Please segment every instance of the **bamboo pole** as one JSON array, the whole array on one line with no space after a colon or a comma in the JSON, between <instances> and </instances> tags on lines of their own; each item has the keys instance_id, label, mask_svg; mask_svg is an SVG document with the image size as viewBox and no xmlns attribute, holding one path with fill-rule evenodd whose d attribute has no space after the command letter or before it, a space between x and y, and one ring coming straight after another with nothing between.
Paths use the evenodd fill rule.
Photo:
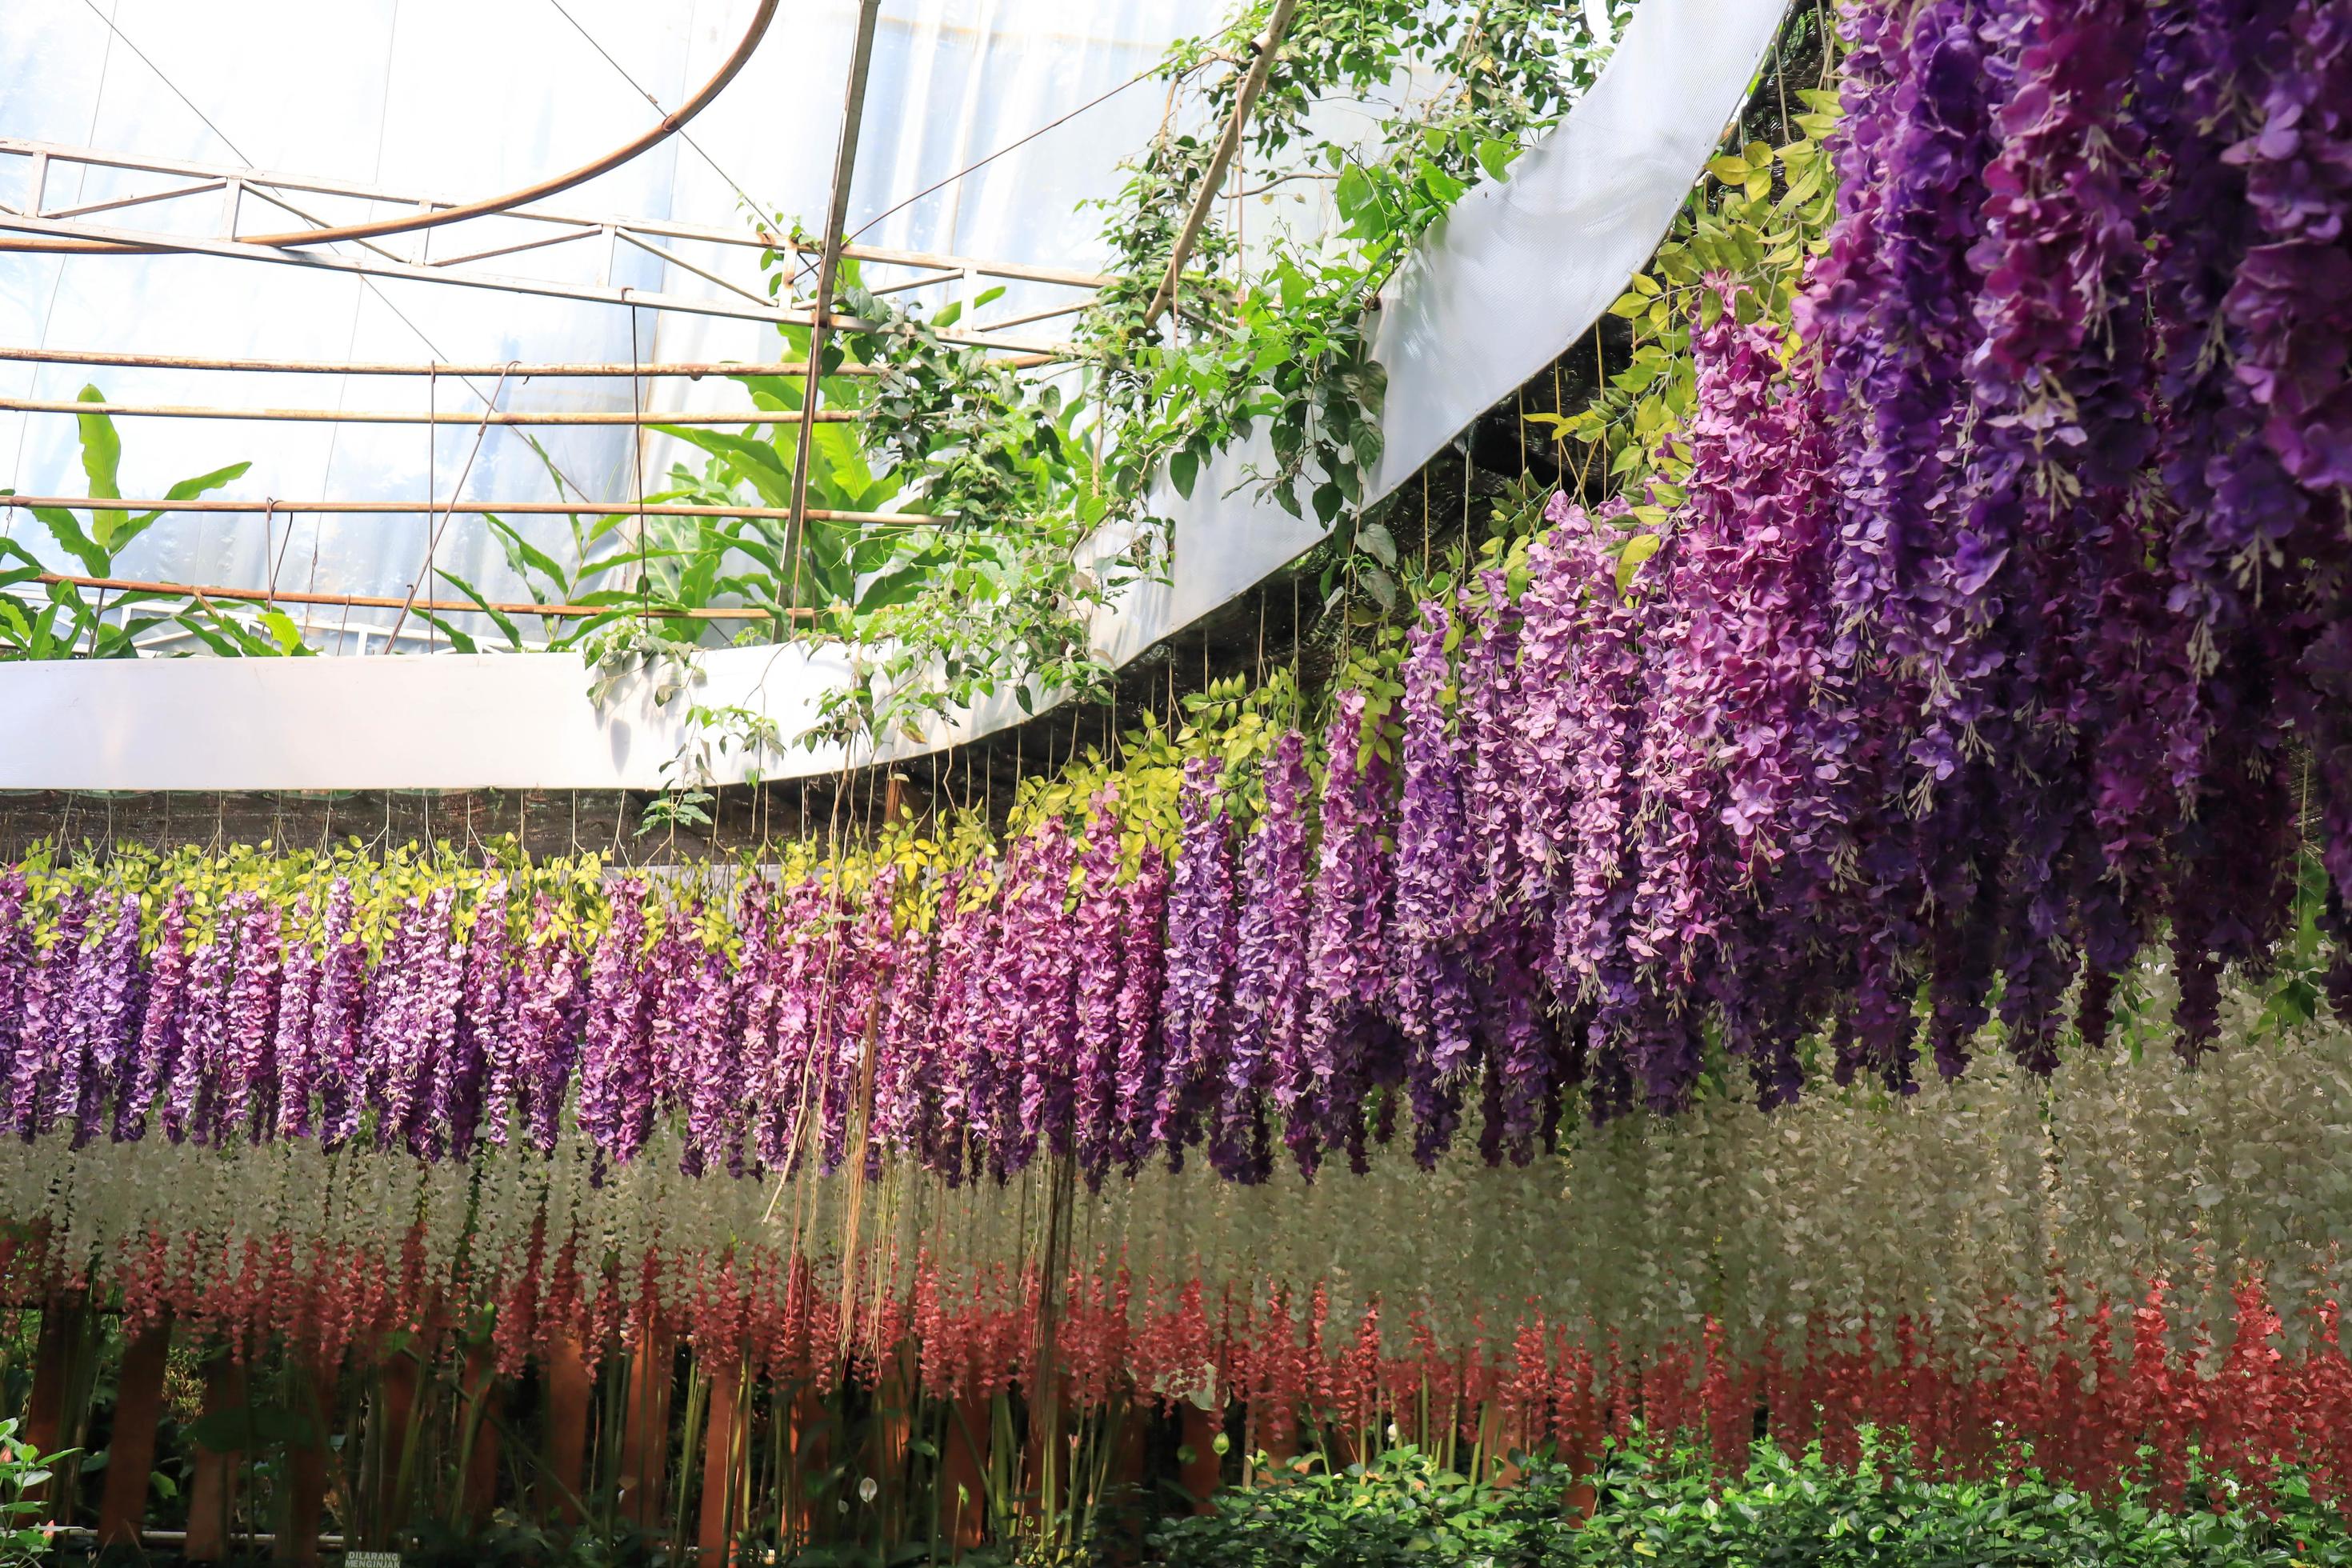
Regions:
<instances>
[{"instance_id":1,"label":"bamboo pole","mask_svg":"<svg viewBox=\"0 0 2352 1568\"><path fill-rule=\"evenodd\" d=\"M821 400L821 372L826 330L845 240L847 208L856 159L880 0L861 0L854 40L811 321L803 409L817 410ZM799 554L807 510L807 488L812 452L813 425L805 421L799 426L785 552L793 561L796 587Z\"/></svg>"},{"instance_id":2,"label":"bamboo pole","mask_svg":"<svg viewBox=\"0 0 2352 1568\"><path fill-rule=\"evenodd\" d=\"M1166 272L1142 320L1147 330L1175 300L1184 264L1213 209L1240 142L1245 122L1269 75L1274 58L1296 10L1297 0L1277 0L1266 25L1252 45L1253 58L1204 179L1172 250Z\"/></svg>"},{"instance_id":3,"label":"bamboo pole","mask_svg":"<svg viewBox=\"0 0 2352 1568\"><path fill-rule=\"evenodd\" d=\"M537 362L486 363L348 362L215 358L124 352L0 347L0 363L25 363L219 372L364 375L476 377L506 374L520 380L540 377L631 377L782 376L805 374L805 363L662 362L634 365L625 362ZM828 373L838 375L878 374L878 366L844 364ZM1044 363L1045 356L1031 355L1020 357Z\"/></svg>"},{"instance_id":4,"label":"bamboo pole","mask_svg":"<svg viewBox=\"0 0 2352 1568\"><path fill-rule=\"evenodd\" d=\"M48 574L39 574L37 582L114 592L185 595L202 601L216 599L229 602L361 608L399 608L405 605L432 613L482 613L483 606L469 600L406 600L393 596L336 595ZM709 620L761 620L773 618L770 611L740 606L642 609L634 605L598 605L488 601L488 608L500 614L560 618L584 618L605 615L650 616L655 617ZM801 609L784 612L791 618L806 618L815 612Z\"/></svg>"},{"instance_id":5,"label":"bamboo pole","mask_svg":"<svg viewBox=\"0 0 2352 1568\"><path fill-rule=\"evenodd\" d=\"M418 500L320 500L300 501L207 498L183 500L129 499L89 496L0 496L0 509L28 510L46 507L74 511L105 510L217 513L362 515L408 515L425 510ZM790 509L690 503L646 503L558 500L436 504L434 510L463 515L663 516L785 520L793 515ZM876 525L923 526L946 524L953 519L931 514L867 512L808 509L803 515L812 520Z\"/></svg>"},{"instance_id":6,"label":"bamboo pole","mask_svg":"<svg viewBox=\"0 0 2352 1568\"><path fill-rule=\"evenodd\" d=\"M142 405L0 397L0 412L107 416L112 418L160 417L269 422L486 426L803 426L808 420L801 411L760 409L708 411L678 410L358 410L287 407L226 407L211 405ZM865 417L857 408L817 409L816 423L851 423Z\"/></svg>"}]
</instances>

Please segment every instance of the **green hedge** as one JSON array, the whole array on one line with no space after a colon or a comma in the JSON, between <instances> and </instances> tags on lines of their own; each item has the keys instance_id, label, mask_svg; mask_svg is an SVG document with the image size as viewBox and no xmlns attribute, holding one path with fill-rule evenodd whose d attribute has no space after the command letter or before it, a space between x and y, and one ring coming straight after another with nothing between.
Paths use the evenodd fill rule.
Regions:
<instances>
[{"instance_id":1,"label":"green hedge","mask_svg":"<svg viewBox=\"0 0 2352 1568\"><path fill-rule=\"evenodd\" d=\"M1638 1443L1609 1452L1591 1481L1594 1511L1582 1524L1570 1522L1572 1473L1545 1459L1529 1460L1520 1483L1507 1489L1476 1485L1409 1448L1334 1474L1317 1470L1278 1485L1220 1495L1214 1513L1170 1521L1153 1536L1154 1558L1171 1568L1362 1568L1456 1563L1472 1568L1767 1568L1800 1564L1836 1568L1962 1568L2046 1564L2108 1568L2298 1568L2352 1563L2352 1528L2296 1476L2278 1478L2261 1508L2239 1506L2234 1482L2194 1479L2181 1502L2168 1507L2142 1489L2097 1500L2050 1484L2028 1468L2000 1480L1942 1480L1918 1471L1900 1444L1873 1439L1854 1469L1830 1466L1816 1449L1796 1457L1759 1443L1746 1475L1727 1483L1693 1451L1658 1455Z\"/></svg>"}]
</instances>

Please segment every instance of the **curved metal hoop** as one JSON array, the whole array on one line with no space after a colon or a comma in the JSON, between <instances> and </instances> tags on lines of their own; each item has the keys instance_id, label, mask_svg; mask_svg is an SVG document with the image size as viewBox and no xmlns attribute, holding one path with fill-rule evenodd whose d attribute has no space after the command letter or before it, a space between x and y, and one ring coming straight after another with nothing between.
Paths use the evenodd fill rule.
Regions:
<instances>
[{"instance_id":1,"label":"curved metal hoop","mask_svg":"<svg viewBox=\"0 0 2352 1568\"><path fill-rule=\"evenodd\" d=\"M495 214L568 190L614 168L660 142L693 119L723 90L746 64L768 31L782 0L761 0L747 31L717 73L689 99L641 136L572 170L528 186L475 202L366 223L268 235L235 237L242 243L263 247L288 248L382 237ZM92 254L143 254L154 248L129 242L35 237L8 248Z\"/></svg>"}]
</instances>

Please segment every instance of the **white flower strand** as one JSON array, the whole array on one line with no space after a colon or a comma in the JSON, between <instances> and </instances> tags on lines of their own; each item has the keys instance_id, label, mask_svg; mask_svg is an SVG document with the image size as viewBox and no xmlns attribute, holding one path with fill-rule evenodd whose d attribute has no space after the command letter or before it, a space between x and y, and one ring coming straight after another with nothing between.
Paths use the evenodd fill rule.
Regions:
<instances>
[{"instance_id":1,"label":"white flower strand","mask_svg":"<svg viewBox=\"0 0 2352 1568\"><path fill-rule=\"evenodd\" d=\"M2178 1343L2227 1324L2243 1272L2258 1273L2294 1333L2307 1303L2345 1295L2352 1269L2352 1035L2334 1026L2264 1027L2253 996L2231 997L2227 1045L2191 1073L2160 1051L2079 1053L2042 1081L1988 1054L1967 1078L1902 1099L1857 1086L1766 1115L1745 1102L1716 1101L1671 1121L1638 1116L1570 1133L1559 1157L1496 1171L1459 1156L1427 1173L1391 1152L1362 1178L1330 1170L1311 1184L1286 1171L1254 1188L1159 1168L1075 1199L1073 1266L1126 1268L1142 1283L1201 1280L1210 1307L1324 1288L1343 1332L1376 1297L1392 1335L1417 1311L1446 1342L1461 1342L1475 1316L1496 1344L1527 1310L1640 1350L1720 1321L1736 1354L1817 1326L1846 1337L1904 1314L1948 1349L1998 1356L2000 1327L2040 1340L2051 1322L2054 1278L2079 1318L2092 1302L2129 1303L2162 1279ZM955 1294L1038 1259L1049 1178L951 1187L913 1169L890 1172L891 1203L869 1189L856 1237L845 1237L845 1179L685 1177L675 1131L663 1131L628 1167L606 1167L575 1133L547 1158L516 1145L437 1164L357 1146L329 1154L306 1142L205 1148L149 1140L71 1150L64 1135L0 1144L0 1215L46 1225L51 1267L100 1283L154 1230L232 1269L247 1243L290 1239L299 1266L318 1247L395 1259L416 1226L428 1278L449 1279L463 1248L483 1290L520 1279L537 1225L550 1262L574 1239L591 1300L609 1262L625 1302L634 1304L650 1253L672 1305L688 1294L689 1272L735 1256L741 1280L762 1260L779 1283L793 1246L824 1280L856 1247L861 1275L904 1292L926 1252Z\"/></svg>"}]
</instances>

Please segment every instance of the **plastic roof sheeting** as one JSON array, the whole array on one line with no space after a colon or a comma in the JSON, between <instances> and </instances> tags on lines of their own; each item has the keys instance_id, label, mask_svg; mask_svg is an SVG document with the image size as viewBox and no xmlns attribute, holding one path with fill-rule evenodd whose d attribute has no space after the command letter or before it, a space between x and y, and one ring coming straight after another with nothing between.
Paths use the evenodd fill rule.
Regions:
<instances>
[{"instance_id":1,"label":"plastic roof sheeting","mask_svg":"<svg viewBox=\"0 0 2352 1568\"><path fill-rule=\"evenodd\" d=\"M256 167L466 199L509 190L583 163L645 131L656 112L564 16L565 12L667 109L708 79L744 33L753 0L19 0L0 8L0 135L148 156ZM202 257L82 258L0 253L0 343L287 360L551 362L785 358L772 326ZM142 494L242 458L254 466L222 496L419 500L409 516L173 516L133 544L118 569L136 578L398 596L424 559L427 486L445 503L478 436L472 428L122 419L125 493ZM1146 69L1171 39L1214 26L1223 0L886 0L877 34L849 227ZM856 12L855 0L791 0L738 79L685 132L719 167L678 137L544 205L570 213L747 227L741 192L761 210L822 227ZM1116 188L1115 162L1155 129L1163 95L1142 83L866 231L864 243L1082 268L1098 259L1097 215L1076 205ZM67 400L93 381L118 403L475 410L492 382L138 370L0 364L0 386L19 396ZM73 419L0 412L0 481L23 493L86 494ZM636 479L626 426L533 431L574 489L592 499L627 500ZM520 429L495 428L483 437L461 500L549 499L554 484ZM460 520L445 532L435 559L496 598L527 597L484 527ZM626 378L512 384L499 400L508 409L631 407ZM589 281L603 268L603 247L590 242L501 259L501 271ZM159 176L57 168L51 205L158 189ZM743 406L732 383L646 382L648 406ZM138 223L216 234L221 196L191 196ZM614 280L648 289L703 287L623 245ZM391 621L392 611L314 610L313 631ZM8 513L0 526L68 569L37 522ZM0 201L15 203L30 160L0 157ZM677 452L649 437L645 479L656 489ZM518 522L546 544L569 544L563 519ZM501 242L493 217L460 230L467 248ZM679 254L707 263L719 247L682 243ZM412 256L416 236L385 244Z\"/></svg>"},{"instance_id":2,"label":"plastic roof sheeting","mask_svg":"<svg viewBox=\"0 0 2352 1568\"><path fill-rule=\"evenodd\" d=\"M646 681L627 683L605 710L591 706L580 661L562 655L479 655L424 659L98 661L0 666L16 736L0 752L0 787L257 789L424 787L656 788L687 740L682 702L654 708ZM1600 82L1549 139L1427 243L1387 306L1380 352L1391 368L1387 482L1413 467L1586 329L1648 256L1747 90L1781 16L1782 0L1644 0ZM1131 590L1097 626L1097 645L1123 659L1239 594L1315 542L1319 531L1234 486L1251 456L1233 451L1179 508L1172 579ZM699 700L764 711L788 737L804 731L823 692L849 675L839 648L795 645L707 653ZM1015 722L1022 715L1008 695L889 756L917 755ZM761 764L768 778L831 773L845 763L837 749L797 749Z\"/></svg>"}]
</instances>

